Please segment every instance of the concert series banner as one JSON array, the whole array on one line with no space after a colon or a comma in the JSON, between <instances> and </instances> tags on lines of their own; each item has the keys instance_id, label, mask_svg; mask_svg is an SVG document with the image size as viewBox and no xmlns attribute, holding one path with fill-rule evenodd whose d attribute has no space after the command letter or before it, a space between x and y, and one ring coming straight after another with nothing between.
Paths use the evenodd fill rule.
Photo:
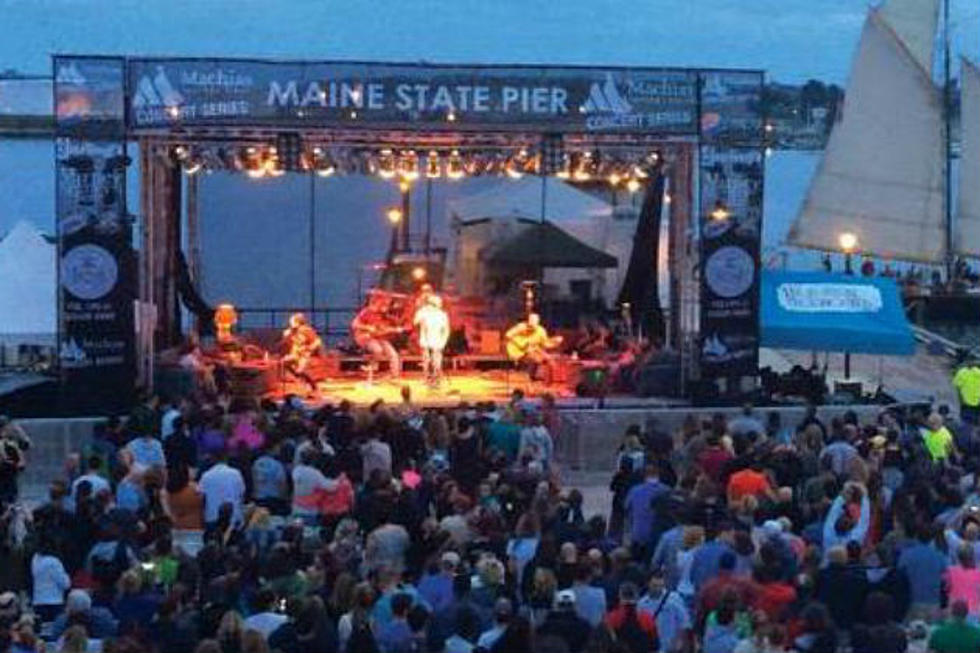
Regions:
<instances>
[{"instance_id":1,"label":"concert series banner","mask_svg":"<svg viewBox=\"0 0 980 653\"><path fill-rule=\"evenodd\" d=\"M124 407L134 395L135 363L134 302L136 298L137 272L132 244L132 228L126 206L126 170L128 162L125 143L124 60L116 58L56 57L54 61L56 132L56 223L58 235L59 282L59 359L68 390L81 389L94 405Z\"/></svg>"},{"instance_id":2,"label":"concert series banner","mask_svg":"<svg viewBox=\"0 0 980 653\"><path fill-rule=\"evenodd\" d=\"M696 134L698 129L698 71L678 69L548 67L534 66L473 66L321 62L299 63L225 59L129 59L128 66L129 127L134 130L167 128L181 125L242 124L265 126L319 126L370 127L557 132Z\"/></svg>"},{"instance_id":3,"label":"concert series banner","mask_svg":"<svg viewBox=\"0 0 980 653\"><path fill-rule=\"evenodd\" d=\"M700 152L701 163L700 180L701 205L700 226L701 261L700 352L701 373L704 378L721 378L755 374L758 367L759 332L759 279L761 240L764 156L762 150L702 145Z\"/></svg>"}]
</instances>

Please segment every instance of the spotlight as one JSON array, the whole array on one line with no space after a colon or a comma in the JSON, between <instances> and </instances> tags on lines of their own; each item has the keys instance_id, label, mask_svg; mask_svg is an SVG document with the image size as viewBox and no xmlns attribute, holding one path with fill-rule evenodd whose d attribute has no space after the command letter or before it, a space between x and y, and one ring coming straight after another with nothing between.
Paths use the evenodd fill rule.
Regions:
<instances>
[{"instance_id":1,"label":"spotlight","mask_svg":"<svg viewBox=\"0 0 980 653\"><path fill-rule=\"evenodd\" d=\"M566 153L562 155L561 165L556 173L556 177L562 179L571 179L571 158L569 154Z\"/></svg>"},{"instance_id":2,"label":"spotlight","mask_svg":"<svg viewBox=\"0 0 980 653\"><path fill-rule=\"evenodd\" d=\"M193 157L186 160L183 166L183 170L186 175L193 175L201 170L203 166L201 159Z\"/></svg>"},{"instance_id":3,"label":"spotlight","mask_svg":"<svg viewBox=\"0 0 980 653\"><path fill-rule=\"evenodd\" d=\"M418 158L414 150L407 150L401 154L399 161L399 167L398 171L403 179L410 182L419 178Z\"/></svg>"},{"instance_id":4,"label":"spotlight","mask_svg":"<svg viewBox=\"0 0 980 653\"><path fill-rule=\"evenodd\" d=\"M466 172L463 165L463 162L460 156L459 151L455 149L451 151L447 161L446 170L446 175L448 179L456 180L465 176Z\"/></svg>"},{"instance_id":5,"label":"spotlight","mask_svg":"<svg viewBox=\"0 0 980 653\"><path fill-rule=\"evenodd\" d=\"M520 165L516 158L514 157L508 159L504 167L504 171L507 176L512 179L518 179L522 178L524 174Z\"/></svg>"},{"instance_id":6,"label":"spotlight","mask_svg":"<svg viewBox=\"0 0 980 653\"><path fill-rule=\"evenodd\" d=\"M613 169L607 177L609 184L614 187L618 186L621 181L622 181L622 177L616 169Z\"/></svg>"},{"instance_id":7,"label":"spotlight","mask_svg":"<svg viewBox=\"0 0 980 653\"><path fill-rule=\"evenodd\" d=\"M391 149L383 149L380 154L378 165L378 175L384 179L390 179L394 177L396 173L395 158Z\"/></svg>"},{"instance_id":8,"label":"spotlight","mask_svg":"<svg viewBox=\"0 0 980 653\"><path fill-rule=\"evenodd\" d=\"M430 179L440 178L441 174L441 167L439 153L433 150L428 153L426 160L426 177Z\"/></svg>"},{"instance_id":9,"label":"spotlight","mask_svg":"<svg viewBox=\"0 0 980 653\"><path fill-rule=\"evenodd\" d=\"M634 176L630 176L626 183L626 187L628 191L632 194L637 192L642 188L642 184L638 177Z\"/></svg>"},{"instance_id":10,"label":"spotlight","mask_svg":"<svg viewBox=\"0 0 980 653\"><path fill-rule=\"evenodd\" d=\"M573 180L581 182L587 181L592 178L592 174L591 170L592 166L592 153L587 151L580 155L578 163L572 175Z\"/></svg>"},{"instance_id":11,"label":"spotlight","mask_svg":"<svg viewBox=\"0 0 980 653\"><path fill-rule=\"evenodd\" d=\"M722 200L717 200L712 210L709 215L713 221L723 221L728 219L732 215Z\"/></svg>"},{"instance_id":12,"label":"spotlight","mask_svg":"<svg viewBox=\"0 0 980 653\"><path fill-rule=\"evenodd\" d=\"M414 280L417 281L421 281L426 278L427 272L425 268L421 266L417 266L413 268L411 273Z\"/></svg>"},{"instance_id":13,"label":"spotlight","mask_svg":"<svg viewBox=\"0 0 980 653\"><path fill-rule=\"evenodd\" d=\"M396 207L391 207L386 212L386 216L388 220L393 226L399 224L403 218L402 210Z\"/></svg>"}]
</instances>

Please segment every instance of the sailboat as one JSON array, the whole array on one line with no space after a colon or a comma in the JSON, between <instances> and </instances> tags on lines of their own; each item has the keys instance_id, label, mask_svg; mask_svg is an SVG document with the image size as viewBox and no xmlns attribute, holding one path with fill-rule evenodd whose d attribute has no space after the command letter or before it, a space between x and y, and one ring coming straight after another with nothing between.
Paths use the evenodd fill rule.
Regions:
<instances>
[{"instance_id":1,"label":"sailboat","mask_svg":"<svg viewBox=\"0 0 980 653\"><path fill-rule=\"evenodd\" d=\"M939 26L940 0L888 0L884 4L869 9L854 58L843 106L788 240L791 245L831 252L840 251L839 238L845 231L855 235L861 251L880 258L944 266L950 275L956 257L980 257L980 68L964 59L962 69L962 119L958 196L953 198L952 165L948 0L944 0L945 88L933 81L935 36ZM964 297L955 313L965 308L975 320L980 308L980 297ZM944 300L943 312L951 306Z\"/></svg>"}]
</instances>

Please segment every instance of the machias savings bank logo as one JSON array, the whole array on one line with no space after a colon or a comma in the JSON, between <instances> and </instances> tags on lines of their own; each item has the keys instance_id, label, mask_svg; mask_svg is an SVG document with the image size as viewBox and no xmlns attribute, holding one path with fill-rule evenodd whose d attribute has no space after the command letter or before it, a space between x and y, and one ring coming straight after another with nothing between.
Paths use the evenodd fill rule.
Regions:
<instances>
[{"instance_id":1,"label":"machias savings bank logo","mask_svg":"<svg viewBox=\"0 0 980 653\"><path fill-rule=\"evenodd\" d=\"M157 66L155 75L145 74L140 77L133 94L132 101L132 108L136 110L177 108L184 103L184 97L173 85L162 66Z\"/></svg>"},{"instance_id":2,"label":"machias savings bank logo","mask_svg":"<svg viewBox=\"0 0 980 653\"><path fill-rule=\"evenodd\" d=\"M615 83L612 74L607 72L604 81L601 85L597 82L592 83L587 100L582 107L582 113L589 114L602 114L627 115L633 112L632 106L621 93Z\"/></svg>"}]
</instances>

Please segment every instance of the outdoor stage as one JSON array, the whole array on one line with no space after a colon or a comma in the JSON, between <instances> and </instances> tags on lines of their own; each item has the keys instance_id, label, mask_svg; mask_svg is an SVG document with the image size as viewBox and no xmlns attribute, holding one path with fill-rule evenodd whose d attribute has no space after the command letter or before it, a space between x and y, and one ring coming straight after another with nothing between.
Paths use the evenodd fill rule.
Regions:
<instances>
[{"instance_id":1,"label":"outdoor stage","mask_svg":"<svg viewBox=\"0 0 980 653\"><path fill-rule=\"evenodd\" d=\"M403 387L410 388L413 403L426 407L452 407L462 403L496 402L500 403L508 401L516 388L522 390L529 399L539 398L547 393L564 402L577 403L575 393L566 384L531 381L525 372L506 370L490 370L447 373L442 384L436 388L430 387L419 373L408 373L396 380L380 377L369 383L363 374L334 377L318 383L318 396L309 397L309 387L302 383L286 382L278 389L266 396L278 400L291 393L303 398L306 404L337 403L346 399L356 406L367 406L379 400L389 404L402 402L401 393Z\"/></svg>"}]
</instances>

